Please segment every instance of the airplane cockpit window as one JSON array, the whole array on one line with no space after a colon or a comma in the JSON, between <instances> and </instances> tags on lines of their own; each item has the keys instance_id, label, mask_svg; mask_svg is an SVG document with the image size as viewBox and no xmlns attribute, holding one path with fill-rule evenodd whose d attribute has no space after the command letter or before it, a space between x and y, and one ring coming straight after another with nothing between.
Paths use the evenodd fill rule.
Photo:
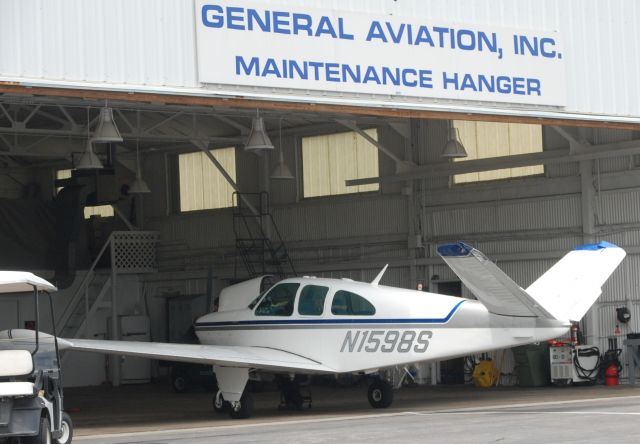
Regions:
<instances>
[{"instance_id":1,"label":"airplane cockpit window","mask_svg":"<svg viewBox=\"0 0 640 444\"><path fill-rule=\"evenodd\" d=\"M260 293L248 306L249 309L254 309L255 307L267 291L268 292L273 286L277 282L273 276L265 276L261 282L260 289Z\"/></svg>"},{"instance_id":2,"label":"airplane cockpit window","mask_svg":"<svg viewBox=\"0 0 640 444\"><path fill-rule=\"evenodd\" d=\"M301 315L306 315L315 316L322 315L324 308L325 299L329 289L328 287L313 285L307 285L302 289L298 306L298 313Z\"/></svg>"},{"instance_id":3,"label":"airplane cockpit window","mask_svg":"<svg viewBox=\"0 0 640 444\"><path fill-rule=\"evenodd\" d=\"M249 309L253 309L257 304L263 296L264 294L264 292L262 292L259 296L254 299L248 306Z\"/></svg>"},{"instance_id":4,"label":"airplane cockpit window","mask_svg":"<svg viewBox=\"0 0 640 444\"><path fill-rule=\"evenodd\" d=\"M275 286L268 292L260 302L255 311L255 315L260 316L291 316L293 312L295 297L300 284L296 283L283 283Z\"/></svg>"},{"instance_id":5,"label":"airplane cockpit window","mask_svg":"<svg viewBox=\"0 0 640 444\"><path fill-rule=\"evenodd\" d=\"M332 302L332 306L331 310L333 315L354 315L359 316L374 315L376 312L375 308L371 303L361 296L354 293L342 290L338 290L335 294Z\"/></svg>"}]
</instances>

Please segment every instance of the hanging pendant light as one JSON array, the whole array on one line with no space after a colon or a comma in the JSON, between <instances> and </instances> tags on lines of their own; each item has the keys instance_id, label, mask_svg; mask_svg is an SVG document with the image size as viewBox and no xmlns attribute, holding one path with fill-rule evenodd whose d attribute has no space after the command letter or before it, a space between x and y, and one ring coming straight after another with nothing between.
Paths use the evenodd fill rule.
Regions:
<instances>
[{"instance_id":1,"label":"hanging pendant light","mask_svg":"<svg viewBox=\"0 0 640 444\"><path fill-rule=\"evenodd\" d=\"M449 134L449 138L444 147L442 152L441 157L448 158L462 158L467 157L467 152L460 140L458 128L454 127L452 123L450 123Z\"/></svg>"},{"instance_id":2,"label":"hanging pendant light","mask_svg":"<svg viewBox=\"0 0 640 444\"><path fill-rule=\"evenodd\" d=\"M279 122L279 159L278 163L272 171L270 178L273 180L291 180L295 178L291 172L291 171L284 161L284 158L282 142L282 117Z\"/></svg>"},{"instance_id":3,"label":"hanging pendant light","mask_svg":"<svg viewBox=\"0 0 640 444\"><path fill-rule=\"evenodd\" d=\"M87 107L87 136L88 138L85 150L75 168L75 169L80 170L103 169L103 166L100 160L93 150L92 139L91 141L89 127L90 125L89 110Z\"/></svg>"},{"instance_id":4,"label":"hanging pendant light","mask_svg":"<svg viewBox=\"0 0 640 444\"><path fill-rule=\"evenodd\" d=\"M259 153L264 150L273 150L274 147L267 134L264 127L264 121L259 115L259 111L257 111L257 116L253 118L251 131L247 140L244 150L250 152Z\"/></svg>"},{"instance_id":5,"label":"hanging pendant light","mask_svg":"<svg viewBox=\"0 0 640 444\"><path fill-rule=\"evenodd\" d=\"M151 192L146 182L142 179L140 166L139 155L139 143L137 139L136 141L136 178L129 188L129 194L146 194Z\"/></svg>"},{"instance_id":6,"label":"hanging pendant light","mask_svg":"<svg viewBox=\"0 0 640 444\"><path fill-rule=\"evenodd\" d=\"M94 143L103 143L122 142L123 140L115 123L112 108L105 107L100 110L99 122L93 138Z\"/></svg>"},{"instance_id":7,"label":"hanging pendant light","mask_svg":"<svg viewBox=\"0 0 640 444\"><path fill-rule=\"evenodd\" d=\"M79 161L75 167L75 169L82 170L103 169L103 165L98 157L93 151L92 142L91 140L87 140L86 148L84 152Z\"/></svg>"}]
</instances>

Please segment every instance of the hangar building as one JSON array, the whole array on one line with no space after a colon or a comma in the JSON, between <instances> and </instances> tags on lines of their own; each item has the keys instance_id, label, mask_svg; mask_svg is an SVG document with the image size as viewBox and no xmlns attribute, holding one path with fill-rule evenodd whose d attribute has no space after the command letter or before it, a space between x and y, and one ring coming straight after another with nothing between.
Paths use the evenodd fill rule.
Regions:
<instances>
[{"instance_id":1,"label":"hangar building","mask_svg":"<svg viewBox=\"0 0 640 444\"><path fill-rule=\"evenodd\" d=\"M473 297L435 252L439 244L462 240L483 251L524 288L576 245L604 240L622 246L629 254L581 325L587 342L604 349L640 327L640 33L640 10L634 2L566 1L402 1L283 1L6 0L0 8L0 269L30 270L59 285L57 326L65 337L112 338L181 342L195 318L211 310L224 287L260 274L336 277L370 281L386 263L390 265L382 284ZM164 366L146 361L115 361L69 354L64 361L66 385L75 386L146 381L167 371ZM13 328L29 326L29 304L17 298L0 301L0 326ZM447 380L447 366L422 368L426 382ZM502 359L502 373L513 374L513 358L507 352ZM632 315L628 324L618 321L615 310L626 306Z\"/></svg>"}]
</instances>

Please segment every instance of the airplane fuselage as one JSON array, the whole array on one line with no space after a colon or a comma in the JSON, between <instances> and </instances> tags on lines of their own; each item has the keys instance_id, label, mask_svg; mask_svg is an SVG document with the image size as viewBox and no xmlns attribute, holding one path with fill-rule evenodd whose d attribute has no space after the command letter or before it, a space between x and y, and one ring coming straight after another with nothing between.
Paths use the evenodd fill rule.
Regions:
<instances>
[{"instance_id":1,"label":"airplane fuselage","mask_svg":"<svg viewBox=\"0 0 640 444\"><path fill-rule=\"evenodd\" d=\"M556 338L566 333L571 324L566 322L530 317L503 316L490 313L484 305L477 301L455 297L335 279L293 278L278 283L296 284L291 314L275 316L261 313L260 301L254 307L208 314L196 321L196 332L202 344L215 345L253 346L279 349L315 361L340 373L376 371L381 368L418 362L440 360ZM335 314L342 311L336 304L337 292L354 294L362 297L373 306L375 313ZM323 304L314 315L305 315L301 305L301 295L307 286L327 289Z\"/></svg>"}]
</instances>

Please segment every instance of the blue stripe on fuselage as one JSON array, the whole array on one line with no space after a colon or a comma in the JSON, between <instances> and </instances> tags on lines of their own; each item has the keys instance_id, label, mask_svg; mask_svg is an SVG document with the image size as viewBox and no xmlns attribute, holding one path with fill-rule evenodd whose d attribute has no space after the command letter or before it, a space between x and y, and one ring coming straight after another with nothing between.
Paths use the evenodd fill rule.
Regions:
<instances>
[{"instance_id":1,"label":"blue stripe on fuselage","mask_svg":"<svg viewBox=\"0 0 640 444\"><path fill-rule=\"evenodd\" d=\"M212 322L206 322L196 323L194 327L216 327L239 326L270 325L311 325L320 324L324 325L329 324L430 324L440 324L448 322L459 307L465 301L463 300L455 305L445 318L398 319L377 319L368 317L362 318L336 319L313 319L277 320L252 320L234 321Z\"/></svg>"}]
</instances>

